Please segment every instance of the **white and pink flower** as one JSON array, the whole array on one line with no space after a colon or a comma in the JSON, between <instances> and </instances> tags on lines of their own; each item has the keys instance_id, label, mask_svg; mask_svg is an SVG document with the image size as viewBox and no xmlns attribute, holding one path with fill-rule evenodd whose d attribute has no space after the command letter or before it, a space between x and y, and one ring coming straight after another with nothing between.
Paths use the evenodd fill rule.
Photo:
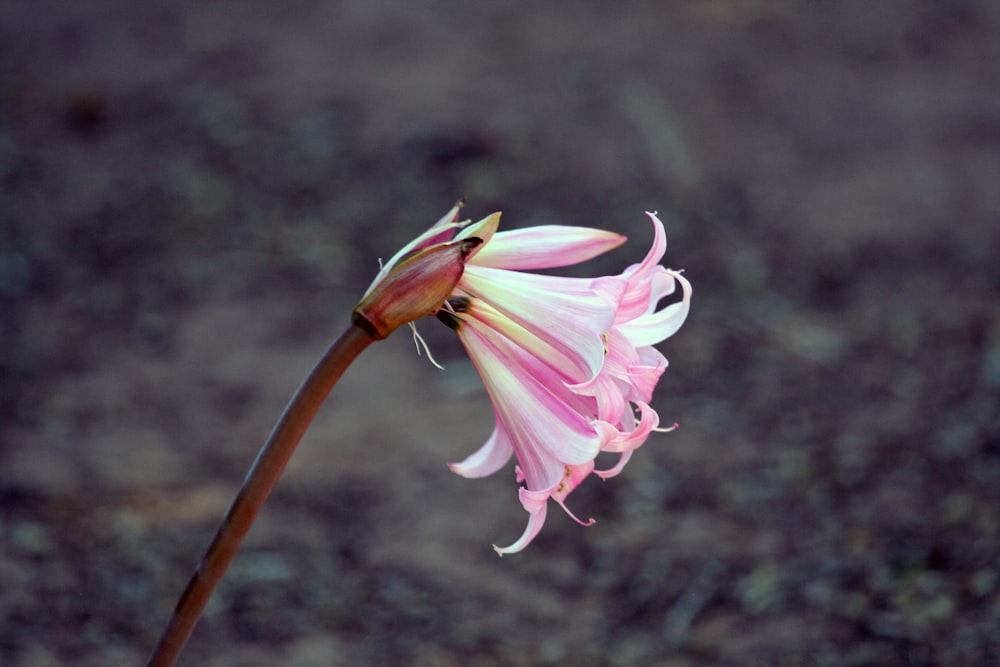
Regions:
<instances>
[{"instance_id":1,"label":"white and pink flower","mask_svg":"<svg viewBox=\"0 0 1000 667\"><path fill-rule=\"evenodd\" d=\"M565 266L585 261L623 244L625 237L604 230L559 226L546 226L498 233L499 212L473 224L456 223L457 207L397 258L431 244L477 238L484 242L472 249L457 285L438 317L454 328L482 378L494 408L496 428L484 446L466 459L449 467L467 478L485 477L500 469L514 454L520 501L530 517L522 537L505 548L494 547L500 555L521 551L538 533L544 524L549 498L560 504L572 518L587 526L564 505L569 494L592 473L604 479L619 474L631 455L659 425L658 415L649 405L658 380L668 365L665 357L652 346L674 334L684 322L690 308L691 286L681 273L658 265L667 247L663 225L654 213L647 213L654 226L654 243L644 260L616 276L593 278L567 278L523 272ZM606 470L595 470L594 460L601 451L620 454L617 464ZM668 305L659 309L660 301L673 295L679 283L683 292Z\"/></svg>"}]
</instances>

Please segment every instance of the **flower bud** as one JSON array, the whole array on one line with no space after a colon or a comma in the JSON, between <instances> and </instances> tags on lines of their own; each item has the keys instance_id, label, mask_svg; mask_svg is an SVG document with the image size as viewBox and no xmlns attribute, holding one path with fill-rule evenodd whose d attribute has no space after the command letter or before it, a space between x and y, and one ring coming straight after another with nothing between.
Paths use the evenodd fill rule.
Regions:
<instances>
[{"instance_id":1,"label":"flower bud","mask_svg":"<svg viewBox=\"0 0 1000 667\"><path fill-rule=\"evenodd\" d=\"M354 321L364 328L376 339L384 339L401 325L429 315L435 314L454 290L464 271L466 258L483 241L477 237L470 237L462 240L437 244L418 251L398 261L378 283L372 286L353 312Z\"/></svg>"}]
</instances>

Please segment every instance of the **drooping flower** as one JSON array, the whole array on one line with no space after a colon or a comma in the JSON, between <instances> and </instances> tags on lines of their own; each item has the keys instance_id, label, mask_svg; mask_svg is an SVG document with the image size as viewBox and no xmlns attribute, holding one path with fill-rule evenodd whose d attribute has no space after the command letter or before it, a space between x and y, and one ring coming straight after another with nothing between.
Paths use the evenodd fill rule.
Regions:
<instances>
[{"instance_id":1,"label":"drooping flower","mask_svg":"<svg viewBox=\"0 0 1000 667\"><path fill-rule=\"evenodd\" d=\"M457 230L457 207L425 235L431 243L477 238L484 242L468 251L464 273L438 316L456 331L483 380L495 411L496 427L484 446L462 462L450 464L455 473L472 478L491 475L515 456L520 501L530 517L523 535L507 548L494 547L500 555L520 551L538 534L545 520L549 499L556 501L578 522L587 526L566 507L566 498L590 473L606 478L619 474L631 455L659 425L658 415L648 403L668 361L652 346L674 334L684 322L690 306L691 285L681 274L658 265L667 247L663 225L654 213L647 214L654 225L654 243L643 261L612 277L572 278L533 274L525 271L566 266L587 260L622 244L626 238L608 231L578 227L548 226L498 233L499 212ZM620 454L617 464L606 470L594 470L594 460L601 451ZM683 291L679 299L660 309L660 301L673 295L679 283Z\"/></svg>"}]
</instances>

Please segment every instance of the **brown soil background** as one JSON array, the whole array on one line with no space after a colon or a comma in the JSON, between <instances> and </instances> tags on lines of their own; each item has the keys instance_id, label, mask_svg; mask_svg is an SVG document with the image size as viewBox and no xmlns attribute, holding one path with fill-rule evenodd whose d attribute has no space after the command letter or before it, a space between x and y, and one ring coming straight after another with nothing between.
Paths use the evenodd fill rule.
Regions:
<instances>
[{"instance_id":1,"label":"brown soil background","mask_svg":"<svg viewBox=\"0 0 1000 667\"><path fill-rule=\"evenodd\" d=\"M431 367L402 332L368 352L333 392L183 655L183 665L1000 665L1000 125L1000 4L990 1L803 2L722 0L691 2L163 2L16 0L0 4L0 665L141 665L266 433L304 374L343 325L378 264L466 193L473 217L502 208L506 228L552 222L606 227L630 234L632 243L580 271L613 273L643 255L651 234L642 211L658 210L669 228L668 266L685 269L696 287L693 311L681 333L660 347L672 362L654 405L679 431L652 438L618 479L585 484L571 499L574 510L599 522L584 530L556 511L527 552L499 560L489 546L516 538L524 523L511 471L480 482L460 479L443 465L475 449L492 428L488 402L451 332L432 320L420 325L446 372Z\"/></svg>"}]
</instances>

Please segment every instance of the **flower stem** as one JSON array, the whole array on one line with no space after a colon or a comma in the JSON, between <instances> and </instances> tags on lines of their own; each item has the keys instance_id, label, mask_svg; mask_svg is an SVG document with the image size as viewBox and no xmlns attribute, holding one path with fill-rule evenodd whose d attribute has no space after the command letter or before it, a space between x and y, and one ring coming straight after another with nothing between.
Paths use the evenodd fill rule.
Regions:
<instances>
[{"instance_id":1,"label":"flower stem","mask_svg":"<svg viewBox=\"0 0 1000 667\"><path fill-rule=\"evenodd\" d=\"M252 465L242 486L225 516L211 544L189 581L176 606L172 616L146 667L172 667L184 647L211 596L238 550L244 538L278 480L302 437L329 393L348 367L375 339L356 319L331 345L301 385L286 407Z\"/></svg>"}]
</instances>

